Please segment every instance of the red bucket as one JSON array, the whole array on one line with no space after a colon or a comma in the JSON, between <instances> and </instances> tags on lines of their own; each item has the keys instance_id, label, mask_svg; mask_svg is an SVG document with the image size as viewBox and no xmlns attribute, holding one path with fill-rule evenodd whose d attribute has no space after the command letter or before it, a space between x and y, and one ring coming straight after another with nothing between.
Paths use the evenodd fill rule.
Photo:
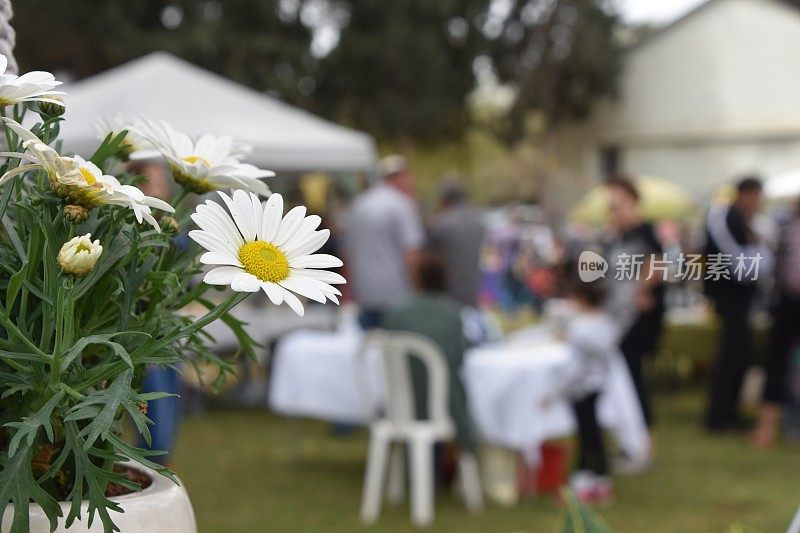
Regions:
<instances>
[{"instance_id":1,"label":"red bucket","mask_svg":"<svg viewBox=\"0 0 800 533\"><path fill-rule=\"evenodd\" d=\"M538 494L556 493L566 483L568 468L569 449L565 443L557 442L546 442L541 446L540 455L540 464L536 467L527 466L520 456L518 464L518 488L521 496L534 496Z\"/></svg>"}]
</instances>

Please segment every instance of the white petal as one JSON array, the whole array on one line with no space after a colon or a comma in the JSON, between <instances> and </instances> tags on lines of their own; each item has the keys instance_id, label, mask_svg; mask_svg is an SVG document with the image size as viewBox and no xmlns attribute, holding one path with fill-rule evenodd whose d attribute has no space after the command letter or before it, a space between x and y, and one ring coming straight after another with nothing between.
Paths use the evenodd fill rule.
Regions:
<instances>
[{"instance_id":1,"label":"white petal","mask_svg":"<svg viewBox=\"0 0 800 533\"><path fill-rule=\"evenodd\" d=\"M210 285L229 285L237 274L243 273L243 269L230 266L222 266L211 270L205 275L203 281Z\"/></svg>"},{"instance_id":2,"label":"white petal","mask_svg":"<svg viewBox=\"0 0 800 533\"><path fill-rule=\"evenodd\" d=\"M234 217L241 230L246 242L256 240L256 235L260 225L260 218L257 225L251 197L252 193L248 193L243 190L235 190L233 194L233 202L237 212L241 218ZM259 204L258 210L260 213L261 209Z\"/></svg>"},{"instance_id":3,"label":"white petal","mask_svg":"<svg viewBox=\"0 0 800 533\"><path fill-rule=\"evenodd\" d=\"M149 211L149 208L145 208L148 210L141 210L134 208L134 212L137 214L137 219L140 215L146 222L150 223L153 228L159 233L161 233L161 229L159 224ZM141 223L141 219L139 222Z\"/></svg>"},{"instance_id":4,"label":"white petal","mask_svg":"<svg viewBox=\"0 0 800 533\"><path fill-rule=\"evenodd\" d=\"M301 269L310 268L335 268L340 267L344 264L340 259L332 255L326 254L316 254L312 255L305 255L294 259L290 261L290 267Z\"/></svg>"},{"instance_id":5,"label":"white petal","mask_svg":"<svg viewBox=\"0 0 800 533\"><path fill-rule=\"evenodd\" d=\"M342 294L337 288L311 276L301 276L297 275L293 272L291 277L287 281L291 281L296 283L300 283L324 295L330 295L341 296Z\"/></svg>"},{"instance_id":6,"label":"white petal","mask_svg":"<svg viewBox=\"0 0 800 533\"><path fill-rule=\"evenodd\" d=\"M269 282L262 282L261 286L264 291L275 306L279 305L283 302L284 298L284 290L276 284Z\"/></svg>"},{"instance_id":7,"label":"white petal","mask_svg":"<svg viewBox=\"0 0 800 533\"><path fill-rule=\"evenodd\" d=\"M298 275L294 271L289 279L295 281L305 284L324 294L328 294L341 295L341 292L336 288L325 282L320 280L315 277L302 275Z\"/></svg>"},{"instance_id":8,"label":"white petal","mask_svg":"<svg viewBox=\"0 0 800 533\"><path fill-rule=\"evenodd\" d=\"M300 224L305 217L306 209L304 206L297 206L289 211L282 220L276 236L272 242L279 247L286 243L299 228Z\"/></svg>"},{"instance_id":9,"label":"white petal","mask_svg":"<svg viewBox=\"0 0 800 533\"><path fill-rule=\"evenodd\" d=\"M261 282L253 275L240 270L238 274L234 276L231 282L231 289L238 292L258 292L261 288Z\"/></svg>"},{"instance_id":10,"label":"white petal","mask_svg":"<svg viewBox=\"0 0 800 533\"><path fill-rule=\"evenodd\" d=\"M311 283L299 277L291 277L281 281L279 283L282 287L320 303L325 303L325 297L323 293Z\"/></svg>"},{"instance_id":11,"label":"white petal","mask_svg":"<svg viewBox=\"0 0 800 533\"><path fill-rule=\"evenodd\" d=\"M323 270L293 269L292 274L301 276L314 278L329 284L343 284L347 283L346 279L338 273Z\"/></svg>"},{"instance_id":12,"label":"white petal","mask_svg":"<svg viewBox=\"0 0 800 533\"><path fill-rule=\"evenodd\" d=\"M283 293L284 300L289 306L293 310L301 317L304 315L304 309L302 304L296 296L286 289L282 289Z\"/></svg>"},{"instance_id":13,"label":"white petal","mask_svg":"<svg viewBox=\"0 0 800 533\"><path fill-rule=\"evenodd\" d=\"M231 219L226 216L224 220L217 216L214 211L203 206L198 206L197 211L191 215L192 220L203 230L209 233L217 235L223 240L233 243L237 249L244 243L241 235Z\"/></svg>"},{"instance_id":14,"label":"white petal","mask_svg":"<svg viewBox=\"0 0 800 533\"><path fill-rule=\"evenodd\" d=\"M326 294L326 297L332 302L338 305L340 303L339 300L336 295L330 294Z\"/></svg>"},{"instance_id":15,"label":"white petal","mask_svg":"<svg viewBox=\"0 0 800 533\"><path fill-rule=\"evenodd\" d=\"M1 185L12 179L17 176L31 170L41 169L43 165L35 164L27 164L25 165L21 165L15 168L10 170L0 177L0 185Z\"/></svg>"},{"instance_id":16,"label":"white petal","mask_svg":"<svg viewBox=\"0 0 800 533\"><path fill-rule=\"evenodd\" d=\"M226 228L226 234L228 235L239 245L244 242L239 231L231 217L219 203L209 200L202 206L198 206L196 211L212 218L220 225Z\"/></svg>"},{"instance_id":17,"label":"white petal","mask_svg":"<svg viewBox=\"0 0 800 533\"><path fill-rule=\"evenodd\" d=\"M200 258L200 263L208 265L227 265L241 267L243 266L237 258L227 253L211 252L205 252Z\"/></svg>"},{"instance_id":18,"label":"white petal","mask_svg":"<svg viewBox=\"0 0 800 533\"><path fill-rule=\"evenodd\" d=\"M261 221L263 217L263 213L264 209L261 202L260 198L255 194L249 193L251 207L250 207L253 218L252 224L255 237L253 237L257 239L261 229Z\"/></svg>"},{"instance_id":19,"label":"white petal","mask_svg":"<svg viewBox=\"0 0 800 533\"><path fill-rule=\"evenodd\" d=\"M272 242L279 228L281 220L283 216L283 197L279 194L274 194L270 196L264 209L260 231L259 238L265 241Z\"/></svg>"},{"instance_id":20,"label":"white petal","mask_svg":"<svg viewBox=\"0 0 800 533\"><path fill-rule=\"evenodd\" d=\"M241 211L237 203L225 193L221 191L217 191L227 206L230 213L238 229L241 233L246 241L251 241L255 239L255 237L250 230L250 223L246 213ZM244 191L241 192L245 195Z\"/></svg>"},{"instance_id":21,"label":"white petal","mask_svg":"<svg viewBox=\"0 0 800 533\"><path fill-rule=\"evenodd\" d=\"M291 260L304 255L310 254L318 250L328 239L330 235L330 231L327 229L318 231L301 243L296 243L292 242L284 249L287 259Z\"/></svg>"},{"instance_id":22,"label":"white petal","mask_svg":"<svg viewBox=\"0 0 800 533\"><path fill-rule=\"evenodd\" d=\"M221 253L228 253L235 256L238 256L238 248L232 242L224 242L220 239L225 237L224 236L220 236L201 230L191 230L188 235L199 244L208 250Z\"/></svg>"},{"instance_id":23,"label":"white petal","mask_svg":"<svg viewBox=\"0 0 800 533\"><path fill-rule=\"evenodd\" d=\"M286 239L285 248L289 248L294 243L299 243L304 241L311 236L321 223L321 218L316 215L312 215L304 218L299 224L295 232L291 236Z\"/></svg>"}]
</instances>

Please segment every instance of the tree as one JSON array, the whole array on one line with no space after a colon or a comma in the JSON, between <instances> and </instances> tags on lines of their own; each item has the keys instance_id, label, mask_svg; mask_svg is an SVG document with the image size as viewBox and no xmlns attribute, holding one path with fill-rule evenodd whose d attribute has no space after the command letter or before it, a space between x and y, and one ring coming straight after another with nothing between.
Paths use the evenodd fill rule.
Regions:
<instances>
[{"instance_id":1,"label":"tree","mask_svg":"<svg viewBox=\"0 0 800 533\"><path fill-rule=\"evenodd\" d=\"M125 0L14 0L15 17L12 21L18 37L16 54L23 70L34 68L71 72L80 79L152 51L163 49L222 75L311 110L326 117L369 132L389 143L414 139L430 144L462 139L471 122L467 97L475 88L477 67L493 69L499 81L514 87L514 99L506 118L503 133L508 141L521 139L528 114L541 111L550 126L565 118L586 117L594 102L615 92L621 50L613 38L618 19L604 0ZM332 48L320 51L313 46L323 29ZM42 26L51 34L47 41L40 38Z\"/></svg>"},{"instance_id":2,"label":"tree","mask_svg":"<svg viewBox=\"0 0 800 533\"><path fill-rule=\"evenodd\" d=\"M155 50L166 50L203 67L262 91L268 90L292 102L298 102L303 96L298 82L306 75L312 31L300 22L297 10L287 9L277 0L125 0L74 0L70 1L36 0L16 0L13 25L17 32L16 55L23 69L35 68L70 72L80 79ZM41 39L41 28L47 28L51 36L46 42Z\"/></svg>"},{"instance_id":3,"label":"tree","mask_svg":"<svg viewBox=\"0 0 800 533\"><path fill-rule=\"evenodd\" d=\"M509 113L510 127L506 135L517 139L523 131L525 118L530 109L542 112L549 128L564 119L582 119L587 117L594 103L603 98L616 95L618 74L621 68L621 48L615 38L615 30L620 21L607 0L511 0L507 14L489 16L485 28L490 34L490 54L501 82L512 83L517 92Z\"/></svg>"},{"instance_id":4,"label":"tree","mask_svg":"<svg viewBox=\"0 0 800 533\"><path fill-rule=\"evenodd\" d=\"M472 63L482 44L482 36L473 22L485 6L485 0L409 0L389 2L382 0L349 0L349 22L342 30L339 44L330 55L320 62L319 87L319 110L335 119L364 128L385 139L395 140L410 137L425 141L446 139L460 134L469 120L464 100L474 86Z\"/></svg>"}]
</instances>

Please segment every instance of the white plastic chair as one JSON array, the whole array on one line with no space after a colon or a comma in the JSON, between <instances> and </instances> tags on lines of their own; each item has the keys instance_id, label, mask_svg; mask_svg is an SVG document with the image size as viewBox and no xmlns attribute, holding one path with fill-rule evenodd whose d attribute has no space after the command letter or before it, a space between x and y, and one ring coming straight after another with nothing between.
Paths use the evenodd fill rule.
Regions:
<instances>
[{"instance_id":1,"label":"white plastic chair","mask_svg":"<svg viewBox=\"0 0 800 533\"><path fill-rule=\"evenodd\" d=\"M436 442L452 439L455 435L455 426L449 414L448 403L448 372L444 357L436 345L421 336L408 333L377 332L372 334L372 341L378 339L382 346L384 372L387 389L385 416L371 424L368 456L361 508L361 520L368 525L379 518L388 466L388 496L391 503L402 499L404 488L404 444L408 446L410 461L411 518L414 525L421 527L429 525L433 519L434 487L434 446ZM459 479L467 508L473 512L482 509L483 505L477 462L474 455L462 451L459 458ZM415 420L414 397L410 373L412 354L423 363L427 371L428 399L428 420Z\"/></svg>"}]
</instances>

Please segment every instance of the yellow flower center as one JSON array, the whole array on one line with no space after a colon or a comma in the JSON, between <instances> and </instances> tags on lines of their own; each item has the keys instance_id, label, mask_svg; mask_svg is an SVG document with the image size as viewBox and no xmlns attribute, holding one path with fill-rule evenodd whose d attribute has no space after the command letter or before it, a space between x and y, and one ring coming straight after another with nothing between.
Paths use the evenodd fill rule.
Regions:
<instances>
[{"instance_id":1,"label":"yellow flower center","mask_svg":"<svg viewBox=\"0 0 800 533\"><path fill-rule=\"evenodd\" d=\"M79 170L81 174L84 178L86 180L87 184L91 186L96 184L96 179L89 169L88 169L84 167L80 167Z\"/></svg>"},{"instance_id":2,"label":"yellow flower center","mask_svg":"<svg viewBox=\"0 0 800 533\"><path fill-rule=\"evenodd\" d=\"M243 266L245 271L257 277L259 280L267 282L278 282L287 278L290 272L288 260L283 252L273 244L263 241L252 241L244 244L239 250L238 255L239 259Z\"/></svg>"},{"instance_id":3,"label":"yellow flower center","mask_svg":"<svg viewBox=\"0 0 800 533\"><path fill-rule=\"evenodd\" d=\"M86 245L82 243L78 244L75 251L76 255L79 253L90 253L91 251L91 247Z\"/></svg>"},{"instance_id":4,"label":"yellow flower center","mask_svg":"<svg viewBox=\"0 0 800 533\"><path fill-rule=\"evenodd\" d=\"M199 194L203 194L217 190L216 186L206 179L199 179L196 177L186 173L178 166L172 166L171 170L176 181L184 188L189 191Z\"/></svg>"},{"instance_id":5,"label":"yellow flower center","mask_svg":"<svg viewBox=\"0 0 800 533\"><path fill-rule=\"evenodd\" d=\"M182 160L187 162L190 164L194 164L199 161L207 168L210 168L211 166L210 162L205 158L201 156L192 155L188 156L182 158Z\"/></svg>"}]
</instances>

